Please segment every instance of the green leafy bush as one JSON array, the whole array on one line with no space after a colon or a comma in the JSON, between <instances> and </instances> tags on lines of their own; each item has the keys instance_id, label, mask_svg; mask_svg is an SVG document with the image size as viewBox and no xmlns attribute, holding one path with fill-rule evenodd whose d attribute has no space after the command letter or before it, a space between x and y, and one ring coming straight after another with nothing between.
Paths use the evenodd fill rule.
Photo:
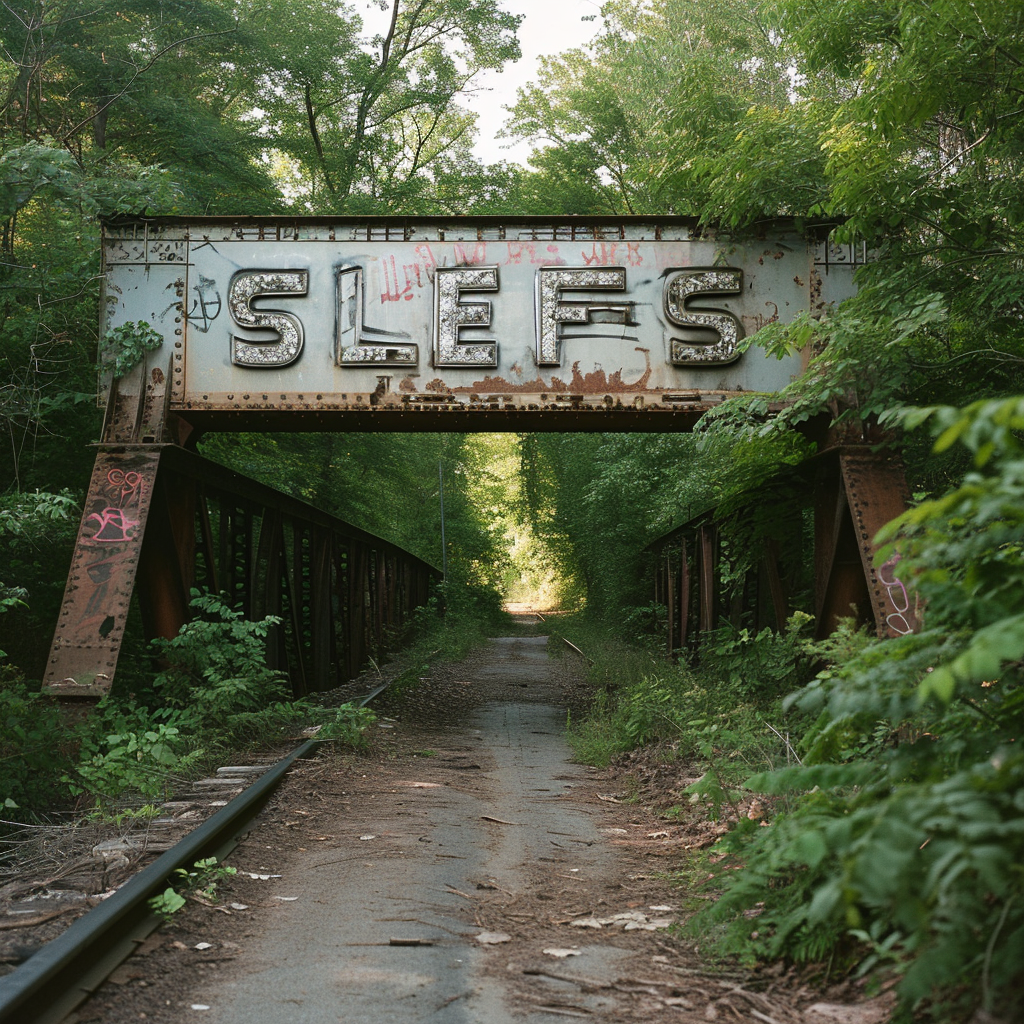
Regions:
<instances>
[{"instance_id":1,"label":"green leafy bush","mask_svg":"<svg viewBox=\"0 0 1024 1024\"><path fill-rule=\"evenodd\" d=\"M146 321L129 321L107 331L101 342L101 352L106 362L112 363L112 374L115 379L122 379L143 360L147 352L159 349L163 343L163 337Z\"/></svg>"},{"instance_id":2,"label":"green leafy bush","mask_svg":"<svg viewBox=\"0 0 1024 1024\"><path fill-rule=\"evenodd\" d=\"M80 727L81 744L78 762L66 778L71 793L90 797L100 811L108 809L125 794L140 795L148 799L167 799L176 778L200 758L203 752L185 732L182 714L164 709L154 712L130 703L122 704L108 699L100 703L91 719Z\"/></svg>"},{"instance_id":3,"label":"green leafy bush","mask_svg":"<svg viewBox=\"0 0 1024 1024\"><path fill-rule=\"evenodd\" d=\"M51 806L62 798L60 777L73 763L74 745L55 703L30 690L24 680L11 668L0 667L0 804L4 805L4 817L23 817L30 814L33 808Z\"/></svg>"},{"instance_id":4,"label":"green leafy bush","mask_svg":"<svg viewBox=\"0 0 1024 1024\"><path fill-rule=\"evenodd\" d=\"M174 914L184 907L189 897L195 898L204 903L216 902L219 883L237 872L236 868L219 864L216 857L210 857L195 862L192 869L180 868L174 872L171 879L172 883L161 893L148 900L148 905L156 915L166 921L170 920Z\"/></svg>"},{"instance_id":5,"label":"green leafy bush","mask_svg":"<svg viewBox=\"0 0 1024 1024\"><path fill-rule=\"evenodd\" d=\"M365 745L367 729L376 721L376 715L368 708L347 703L327 711L321 728L316 735L318 739L330 740L342 743L356 749Z\"/></svg>"},{"instance_id":6,"label":"green leafy bush","mask_svg":"<svg viewBox=\"0 0 1024 1024\"><path fill-rule=\"evenodd\" d=\"M178 636L170 640L160 639L153 642L170 666L156 677L155 686L169 708L178 709L189 727L215 735L230 733L233 717L240 715L252 715L273 707L273 715L280 712L279 702L286 693L282 673L266 666L266 640L269 630L281 620L273 615L256 622L245 619L242 613L231 609L221 597L193 592L191 605L198 616L181 628Z\"/></svg>"},{"instance_id":7,"label":"green leafy bush","mask_svg":"<svg viewBox=\"0 0 1024 1024\"><path fill-rule=\"evenodd\" d=\"M114 696L102 700L91 716L71 726L53 701L29 690L27 684L9 667L0 681L0 763L4 770L0 800L11 816L25 817L78 800L90 803L97 814L116 815L124 802L166 800L173 786L215 752L249 743L273 743L296 736L306 725L321 724L320 737L357 748L365 744L365 732L376 718L371 711L347 705L329 710L306 700L284 701L281 674L265 667L264 640L275 618L250 623L217 597L196 595L192 604L201 617L184 627L177 638L155 642L171 665L157 677L156 691L165 705L152 707Z\"/></svg>"},{"instance_id":8,"label":"green leafy bush","mask_svg":"<svg viewBox=\"0 0 1024 1024\"><path fill-rule=\"evenodd\" d=\"M738 693L749 699L769 701L791 691L809 677L810 649L799 633L814 619L805 613L797 612L788 620L786 631L781 634L767 627L753 635L747 628L737 629L729 624L702 634L700 657L703 671L727 682Z\"/></svg>"},{"instance_id":9,"label":"green leafy bush","mask_svg":"<svg viewBox=\"0 0 1024 1024\"><path fill-rule=\"evenodd\" d=\"M792 704L818 719L803 741L804 764L749 778L749 790L788 795L792 810L764 829L742 821L724 845L744 866L728 873L723 898L701 916L697 925L717 933L725 950L811 960L834 948L864 971L896 970L904 1008L928 1009L940 1021L965 1019L979 1009L1017 1020L1024 1009L1024 814L1024 677L1024 456L1019 433L1024 427L1024 399L976 403L964 410L937 408L905 413L907 426L933 421L940 450L958 442L970 449L975 466L958 487L905 513L882 533L900 552L900 572L923 600L925 628L919 634L871 643L797 693Z\"/></svg>"}]
</instances>

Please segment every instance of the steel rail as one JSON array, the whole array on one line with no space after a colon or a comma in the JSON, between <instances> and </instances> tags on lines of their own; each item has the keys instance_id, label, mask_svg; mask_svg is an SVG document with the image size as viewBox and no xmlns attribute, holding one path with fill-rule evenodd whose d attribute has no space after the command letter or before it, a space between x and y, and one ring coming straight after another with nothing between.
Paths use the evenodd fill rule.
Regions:
<instances>
[{"instance_id":1,"label":"steel rail","mask_svg":"<svg viewBox=\"0 0 1024 1024\"><path fill-rule=\"evenodd\" d=\"M162 922L148 907L148 900L166 889L169 877L179 868L191 868L197 860L213 856L220 859L230 852L296 760L308 757L323 741L310 739L292 751L213 816L118 889L112 896L83 916L7 976L0 978L0 1024L57 1024L96 990L120 962L124 961Z\"/></svg>"},{"instance_id":2,"label":"steel rail","mask_svg":"<svg viewBox=\"0 0 1024 1024\"><path fill-rule=\"evenodd\" d=\"M555 636L584 660L589 666L595 663L583 651L565 637L559 633L552 631ZM539 619L542 624L546 624L546 618L538 612L534 610L529 613Z\"/></svg>"}]
</instances>

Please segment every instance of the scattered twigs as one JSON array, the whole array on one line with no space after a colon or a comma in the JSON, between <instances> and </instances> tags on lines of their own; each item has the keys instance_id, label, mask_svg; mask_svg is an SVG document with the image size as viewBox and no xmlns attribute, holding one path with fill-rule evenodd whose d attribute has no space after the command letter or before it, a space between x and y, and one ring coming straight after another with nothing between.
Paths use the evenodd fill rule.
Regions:
<instances>
[{"instance_id":1,"label":"scattered twigs","mask_svg":"<svg viewBox=\"0 0 1024 1024\"><path fill-rule=\"evenodd\" d=\"M75 910L88 909L88 906L80 903L66 906L48 913L31 917L26 916L10 919L0 919L0 930L9 930L40 925Z\"/></svg>"}]
</instances>

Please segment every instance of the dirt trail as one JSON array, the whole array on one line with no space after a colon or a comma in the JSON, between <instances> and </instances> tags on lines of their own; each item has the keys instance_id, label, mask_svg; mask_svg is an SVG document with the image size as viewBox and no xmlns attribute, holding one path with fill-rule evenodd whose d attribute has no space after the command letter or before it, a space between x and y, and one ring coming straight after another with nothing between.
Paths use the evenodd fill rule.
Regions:
<instances>
[{"instance_id":1,"label":"dirt trail","mask_svg":"<svg viewBox=\"0 0 1024 1024\"><path fill-rule=\"evenodd\" d=\"M77 1021L243 1024L320 1024L329 1023L545 1024L573 1017L605 1022L744 1020L792 1024L830 1019L797 1010L809 995L764 981L754 993L726 973L710 974L690 945L665 927L683 918L679 891L664 878L681 846L705 842L606 791L614 777L572 764L563 738L565 666L547 659L545 637L499 638L472 660L433 675L408 700L420 725L399 721L381 732L368 756L327 754L296 769L250 835L228 860L240 872L221 885L219 907L192 905L130 961L77 1016Z\"/></svg>"}]
</instances>

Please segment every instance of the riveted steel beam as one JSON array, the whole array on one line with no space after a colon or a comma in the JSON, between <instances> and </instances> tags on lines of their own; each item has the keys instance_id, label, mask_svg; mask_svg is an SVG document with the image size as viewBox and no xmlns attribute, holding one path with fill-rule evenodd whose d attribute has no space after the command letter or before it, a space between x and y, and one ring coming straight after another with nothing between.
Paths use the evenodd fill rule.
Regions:
<instances>
[{"instance_id":1,"label":"riveted steel beam","mask_svg":"<svg viewBox=\"0 0 1024 1024\"><path fill-rule=\"evenodd\" d=\"M43 691L63 700L97 700L111 689L132 594L137 596L147 637L174 637L189 618L189 591L197 585L224 594L228 603L250 617L279 616L282 621L268 635L267 664L288 673L295 695L327 689L356 674L415 606L426 602L435 569L399 547L309 505L171 444L100 449L91 481Z\"/></svg>"}]
</instances>

